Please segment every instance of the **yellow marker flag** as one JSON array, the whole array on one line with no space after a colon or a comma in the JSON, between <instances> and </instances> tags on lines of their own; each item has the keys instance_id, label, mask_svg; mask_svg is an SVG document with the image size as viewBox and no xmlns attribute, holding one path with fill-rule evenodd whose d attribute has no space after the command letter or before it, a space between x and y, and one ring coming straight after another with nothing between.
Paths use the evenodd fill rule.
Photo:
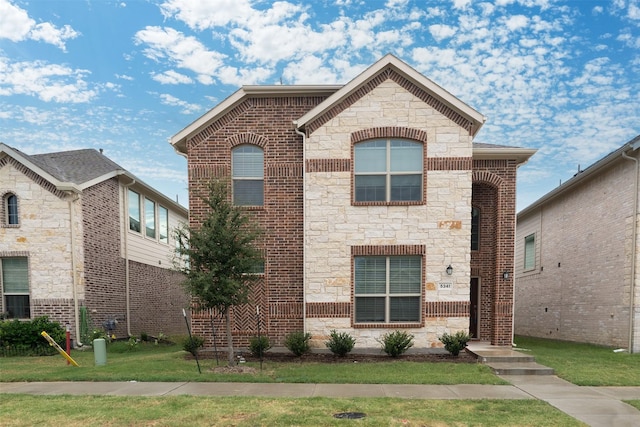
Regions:
<instances>
[{"instance_id":1,"label":"yellow marker flag","mask_svg":"<svg viewBox=\"0 0 640 427\"><path fill-rule=\"evenodd\" d=\"M70 363L74 366L79 367L78 363L73 359L72 359L70 355L58 345L52 337L50 337L46 331L42 331L41 334L49 343L52 346Z\"/></svg>"}]
</instances>

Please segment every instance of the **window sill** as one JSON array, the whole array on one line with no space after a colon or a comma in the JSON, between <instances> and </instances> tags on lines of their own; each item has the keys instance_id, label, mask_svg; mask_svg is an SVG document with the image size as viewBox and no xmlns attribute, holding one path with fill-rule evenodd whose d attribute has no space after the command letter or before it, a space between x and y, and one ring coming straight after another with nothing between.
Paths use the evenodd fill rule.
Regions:
<instances>
[{"instance_id":1,"label":"window sill","mask_svg":"<svg viewBox=\"0 0 640 427\"><path fill-rule=\"evenodd\" d=\"M387 323L377 323L373 322L365 323L357 323L353 322L352 327L358 329L372 329L376 328L391 329L395 329L402 328L400 329L417 328L422 328L425 324L422 322L409 322Z\"/></svg>"},{"instance_id":2,"label":"window sill","mask_svg":"<svg viewBox=\"0 0 640 427\"><path fill-rule=\"evenodd\" d=\"M383 201L352 201L352 206L415 206L426 205L425 201L421 200L419 201L393 201L389 202Z\"/></svg>"}]
</instances>

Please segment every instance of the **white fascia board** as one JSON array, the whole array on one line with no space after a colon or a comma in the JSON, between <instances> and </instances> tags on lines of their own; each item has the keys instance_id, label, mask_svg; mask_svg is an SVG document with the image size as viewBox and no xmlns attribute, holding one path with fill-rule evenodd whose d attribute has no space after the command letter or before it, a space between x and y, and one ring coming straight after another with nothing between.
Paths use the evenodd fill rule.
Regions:
<instances>
[{"instance_id":1,"label":"white fascia board","mask_svg":"<svg viewBox=\"0 0 640 427\"><path fill-rule=\"evenodd\" d=\"M276 85L248 85L243 86L219 104L197 119L175 135L170 138L170 143L178 153L186 154L186 141L214 121L226 114L232 109L242 102L247 96L264 96L303 95L331 95L343 86L341 85L294 85L290 86Z\"/></svg>"},{"instance_id":2,"label":"white fascia board","mask_svg":"<svg viewBox=\"0 0 640 427\"><path fill-rule=\"evenodd\" d=\"M70 182L64 182L59 180L48 173L11 148L0 142L0 152L3 152L35 173L56 187L59 191L69 191L77 193L81 192L81 188L77 184Z\"/></svg>"},{"instance_id":3,"label":"white fascia board","mask_svg":"<svg viewBox=\"0 0 640 427\"><path fill-rule=\"evenodd\" d=\"M494 160L513 159L517 160L519 166L528 161L530 157L534 155L537 151L536 149L532 149L515 147L493 147L489 148L485 147L478 148L474 146L472 154L474 160Z\"/></svg>"},{"instance_id":4,"label":"white fascia board","mask_svg":"<svg viewBox=\"0 0 640 427\"><path fill-rule=\"evenodd\" d=\"M298 128L302 128L308 123L318 117L333 106L349 96L379 72L387 66L392 66L399 73L403 76L434 95L451 108L470 119L474 124L475 134L486 121L486 117L454 96L450 93L393 55L388 54L368 68L345 85L338 91L296 121Z\"/></svg>"}]
</instances>

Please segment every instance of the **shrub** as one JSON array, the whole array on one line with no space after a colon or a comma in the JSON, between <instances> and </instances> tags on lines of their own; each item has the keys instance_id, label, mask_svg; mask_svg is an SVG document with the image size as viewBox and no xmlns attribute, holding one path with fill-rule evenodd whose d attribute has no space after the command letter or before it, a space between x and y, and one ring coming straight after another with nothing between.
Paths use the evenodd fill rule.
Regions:
<instances>
[{"instance_id":1,"label":"shrub","mask_svg":"<svg viewBox=\"0 0 640 427\"><path fill-rule=\"evenodd\" d=\"M292 332L286 336L284 344L288 350L298 357L310 351L309 341L311 337L311 334L302 332Z\"/></svg>"},{"instance_id":2,"label":"shrub","mask_svg":"<svg viewBox=\"0 0 640 427\"><path fill-rule=\"evenodd\" d=\"M249 347L250 352L253 356L258 357L262 357L266 351L270 349L271 347L268 336L255 336L250 338Z\"/></svg>"},{"instance_id":3,"label":"shrub","mask_svg":"<svg viewBox=\"0 0 640 427\"><path fill-rule=\"evenodd\" d=\"M140 336L140 340L144 342L145 342L149 341L149 337L147 333L145 332L141 332Z\"/></svg>"},{"instance_id":4,"label":"shrub","mask_svg":"<svg viewBox=\"0 0 640 427\"><path fill-rule=\"evenodd\" d=\"M41 334L45 330L61 347L65 348L66 334L65 329L57 322L53 322L49 320L48 316L42 316L29 321L21 321L16 319L9 321L0 321L0 354L6 355L13 354L32 355L55 354L56 350L52 348Z\"/></svg>"},{"instance_id":5,"label":"shrub","mask_svg":"<svg viewBox=\"0 0 640 427\"><path fill-rule=\"evenodd\" d=\"M448 352L454 356L458 356L460 351L464 349L471 337L467 332L461 330L452 335L447 333L445 333L438 339L443 343L445 348Z\"/></svg>"},{"instance_id":6,"label":"shrub","mask_svg":"<svg viewBox=\"0 0 640 427\"><path fill-rule=\"evenodd\" d=\"M382 345L382 350L388 355L392 357L397 357L405 352L413 346L413 340L414 336L404 331L395 331L384 334L379 341Z\"/></svg>"},{"instance_id":7,"label":"shrub","mask_svg":"<svg viewBox=\"0 0 640 427\"><path fill-rule=\"evenodd\" d=\"M204 344L204 338L193 335L195 336L188 337L184 340L183 345L183 350L189 352L195 357L200 349Z\"/></svg>"},{"instance_id":8,"label":"shrub","mask_svg":"<svg viewBox=\"0 0 640 427\"><path fill-rule=\"evenodd\" d=\"M334 330L330 331L330 340L324 343L331 351L336 356L343 357L353 349L356 340L349 334L345 332L339 333Z\"/></svg>"}]
</instances>

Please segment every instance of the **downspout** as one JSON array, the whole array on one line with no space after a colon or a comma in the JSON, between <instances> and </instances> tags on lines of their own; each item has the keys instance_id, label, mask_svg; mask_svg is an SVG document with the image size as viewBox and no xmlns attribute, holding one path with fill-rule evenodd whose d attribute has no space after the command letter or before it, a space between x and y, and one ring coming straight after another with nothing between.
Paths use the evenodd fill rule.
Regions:
<instances>
[{"instance_id":1,"label":"downspout","mask_svg":"<svg viewBox=\"0 0 640 427\"><path fill-rule=\"evenodd\" d=\"M632 238L631 261L630 301L629 304L629 325L628 348L629 354L633 353L633 335L634 319L635 291L636 259L638 216L638 197L640 184L639 181L639 162L637 158L629 156L624 152L622 152L622 157L635 162L635 174L634 195L634 199L632 223Z\"/></svg>"},{"instance_id":2,"label":"downspout","mask_svg":"<svg viewBox=\"0 0 640 427\"><path fill-rule=\"evenodd\" d=\"M75 202L80 198L79 193L75 192L75 196L69 199L68 203L70 215L71 260L72 278L72 292L74 304L74 317L76 337L76 346L80 347L84 344L81 341L81 337L79 315L79 310L77 290L78 282L78 274L76 270L77 265L76 254L76 242L74 206Z\"/></svg>"},{"instance_id":3,"label":"downspout","mask_svg":"<svg viewBox=\"0 0 640 427\"><path fill-rule=\"evenodd\" d=\"M306 213L306 197L305 199L306 184L306 133L299 130L296 120L294 123L294 129L296 133L302 137L302 144L303 142L302 151L303 175L303 181L302 200L303 204L302 208L303 216L303 256L303 304L302 308L303 322L303 332L307 333L306 322L306 263L307 253L305 245L306 241L306 220L307 222Z\"/></svg>"},{"instance_id":4,"label":"downspout","mask_svg":"<svg viewBox=\"0 0 640 427\"><path fill-rule=\"evenodd\" d=\"M129 218L128 213L128 191L129 187L136 183L135 179L131 179L133 180L128 184L123 185L124 190L123 193L123 220L124 248L125 270L125 293L126 315L127 336L131 338L130 305L130 271L129 264L128 243L129 227L128 222Z\"/></svg>"}]
</instances>

